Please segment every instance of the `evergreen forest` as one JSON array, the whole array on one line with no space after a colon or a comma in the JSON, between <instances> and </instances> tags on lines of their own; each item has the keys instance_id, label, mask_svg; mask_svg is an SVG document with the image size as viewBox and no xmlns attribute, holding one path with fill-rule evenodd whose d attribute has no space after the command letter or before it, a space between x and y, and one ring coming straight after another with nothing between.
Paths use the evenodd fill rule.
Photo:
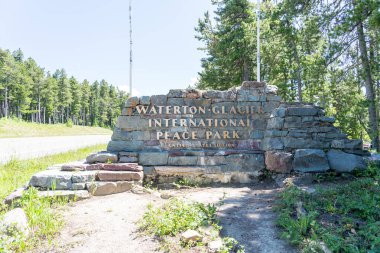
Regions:
<instances>
[{"instance_id":1,"label":"evergreen forest","mask_svg":"<svg viewBox=\"0 0 380 253\"><path fill-rule=\"evenodd\" d=\"M126 93L104 80L94 82L90 83L86 80L80 82L73 76L69 77L64 69L56 70L53 74L38 65L33 58L24 59L23 52L19 49L13 52L0 49L0 118L6 117L7 118L11 117L21 119L27 121L47 124L66 123L78 125L112 127L115 123L117 118L120 114L123 104L127 97Z\"/></svg>"},{"instance_id":2,"label":"evergreen forest","mask_svg":"<svg viewBox=\"0 0 380 253\"><path fill-rule=\"evenodd\" d=\"M352 138L363 138L372 141L373 147L379 149L380 67L380 0L294 0L272 1L260 1L261 80L279 87L279 93L285 101L292 102L298 101L309 102L325 107L327 114L336 117L338 126ZM206 12L195 27L196 37L203 45L200 49L206 53L206 57L201 60L202 70L199 74L198 88L227 89L246 80L257 80L256 70L257 2L245 0L212 0L215 9L214 13Z\"/></svg>"}]
</instances>

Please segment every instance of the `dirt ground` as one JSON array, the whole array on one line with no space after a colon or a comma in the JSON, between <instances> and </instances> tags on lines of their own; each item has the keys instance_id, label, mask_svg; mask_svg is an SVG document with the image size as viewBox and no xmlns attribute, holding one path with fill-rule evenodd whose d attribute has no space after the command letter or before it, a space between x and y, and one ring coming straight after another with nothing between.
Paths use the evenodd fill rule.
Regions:
<instances>
[{"instance_id":1,"label":"dirt ground","mask_svg":"<svg viewBox=\"0 0 380 253\"><path fill-rule=\"evenodd\" d=\"M114 252L123 253L141 253L160 252L158 242L147 236L138 236L136 223L142 216L149 202L157 206L168 201L160 198L159 194L136 194L128 192L113 195L101 197L96 197L76 203L66 208L63 213L66 221L66 225L51 248L38 249L37 252L65 252L110 253ZM184 197L205 203L219 203L222 199L223 203L219 209L218 216L223 227L222 236L234 237L240 244L244 245L247 253L259 252L272 253L287 253L298 252L295 248L291 247L287 242L279 238L280 232L275 225L276 214L272 210L277 193L280 189L273 183L258 183L254 186L225 187L209 188L197 188L168 191L171 195Z\"/></svg>"}]
</instances>

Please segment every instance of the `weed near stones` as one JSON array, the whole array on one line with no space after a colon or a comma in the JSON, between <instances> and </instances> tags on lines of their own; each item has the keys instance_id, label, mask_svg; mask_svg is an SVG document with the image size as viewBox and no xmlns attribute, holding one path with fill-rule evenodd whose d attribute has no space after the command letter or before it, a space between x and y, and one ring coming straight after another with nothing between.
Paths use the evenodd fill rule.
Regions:
<instances>
[{"instance_id":1,"label":"weed near stones","mask_svg":"<svg viewBox=\"0 0 380 253\"><path fill-rule=\"evenodd\" d=\"M367 171L359 171L355 174L356 178L347 183L323 189L319 189L314 193L310 194L303 191L294 186L290 186L281 194L276 208L279 214L278 225L283 228L282 237L288 240L293 244L298 245L303 252L323 252L323 248L327 248L333 252L379 252L380 246L380 188L379 184L380 176L380 167L371 166ZM298 210L301 204L304 211L301 215ZM328 181L332 180L330 177Z\"/></svg>"},{"instance_id":2,"label":"weed near stones","mask_svg":"<svg viewBox=\"0 0 380 253\"><path fill-rule=\"evenodd\" d=\"M219 239L219 233L222 228L218 224L216 216L217 210L217 206L210 204L206 205L201 203L179 198L173 198L162 207L155 208L151 205L148 206L148 210L138 224L141 232L155 236L161 242L161 249L165 252L194 252L196 247L201 252L205 251L205 247L211 242ZM218 252L225 253L235 252L244 253L244 247L240 246L236 240L230 237L222 238L223 243ZM200 234L202 238L194 241L190 240L184 241L180 234L188 230L193 230Z\"/></svg>"}]
</instances>

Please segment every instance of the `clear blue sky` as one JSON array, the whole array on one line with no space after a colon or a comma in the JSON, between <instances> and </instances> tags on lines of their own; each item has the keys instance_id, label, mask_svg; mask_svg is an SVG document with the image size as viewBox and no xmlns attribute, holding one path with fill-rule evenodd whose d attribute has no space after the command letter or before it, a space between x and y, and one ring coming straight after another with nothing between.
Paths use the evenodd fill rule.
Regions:
<instances>
[{"instance_id":1,"label":"clear blue sky","mask_svg":"<svg viewBox=\"0 0 380 253\"><path fill-rule=\"evenodd\" d=\"M40 66L53 72L58 68L65 68L68 74L76 77L80 81L86 78L90 81L103 79L128 91L129 75L129 37L128 0L0 0L0 48L14 50L21 47L26 57L33 57ZM133 0L134 75L133 80L137 95L165 94L171 88L185 88L197 77L197 73L200 69L200 59L205 55L196 49L201 45L194 37L198 18L202 17L204 12L212 9L210 0Z\"/></svg>"}]
</instances>

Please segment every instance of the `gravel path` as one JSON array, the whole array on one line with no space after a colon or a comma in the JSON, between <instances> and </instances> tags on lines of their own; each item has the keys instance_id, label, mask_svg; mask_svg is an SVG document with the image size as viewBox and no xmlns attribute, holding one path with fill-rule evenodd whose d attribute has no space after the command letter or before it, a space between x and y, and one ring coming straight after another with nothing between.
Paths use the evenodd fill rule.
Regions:
<instances>
[{"instance_id":1,"label":"gravel path","mask_svg":"<svg viewBox=\"0 0 380 253\"><path fill-rule=\"evenodd\" d=\"M25 159L39 157L44 156L50 154L54 154L64 152L70 150L76 149L87 146L98 144L107 143L111 139L110 135L82 135L78 136L61 136L39 137L13 138L0 138L0 164L8 161L12 158Z\"/></svg>"},{"instance_id":2,"label":"gravel path","mask_svg":"<svg viewBox=\"0 0 380 253\"><path fill-rule=\"evenodd\" d=\"M138 195L128 192L104 197L95 197L75 204L64 212L66 225L61 234L57 239L55 245L49 249L38 249L37 252L68 252L72 253L83 252L92 253L105 252L110 253L114 252L123 253L143 253L160 252L158 242L148 237L139 237L136 232L137 228L135 223L142 217L148 203L152 203L157 206L167 202L154 194L146 194ZM275 225L276 216L271 209L278 190L271 184L260 184L254 187L241 187L199 188L175 191L169 193L176 196L181 196L205 203L219 203L222 199L224 204L220 207L218 214L223 227L222 235L233 237L245 246L246 253L260 252L269 253L289 253L298 252L286 242L280 239L278 229Z\"/></svg>"}]
</instances>

